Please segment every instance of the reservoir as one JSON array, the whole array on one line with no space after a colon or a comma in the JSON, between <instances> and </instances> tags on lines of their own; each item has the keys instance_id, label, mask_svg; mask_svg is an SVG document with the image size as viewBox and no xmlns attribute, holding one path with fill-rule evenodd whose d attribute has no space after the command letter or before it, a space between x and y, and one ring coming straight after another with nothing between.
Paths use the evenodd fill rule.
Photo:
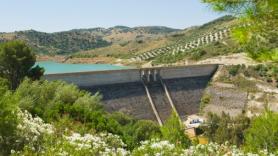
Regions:
<instances>
[{"instance_id":1,"label":"reservoir","mask_svg":"<svg viewBox=\"0 0 278 156\"><path fill-rule=\"evenodd\" d=\"M131 67L122 66L107 64L75 64L59 63L51 61L39 61L41 62L37 62L36 65L40 65L39 66L44 68L45 69L45 73L43 74L51 74L66 73L83 72L92 71L96 71L113 70L130 69Z\"/></svg>"}]
</instances>

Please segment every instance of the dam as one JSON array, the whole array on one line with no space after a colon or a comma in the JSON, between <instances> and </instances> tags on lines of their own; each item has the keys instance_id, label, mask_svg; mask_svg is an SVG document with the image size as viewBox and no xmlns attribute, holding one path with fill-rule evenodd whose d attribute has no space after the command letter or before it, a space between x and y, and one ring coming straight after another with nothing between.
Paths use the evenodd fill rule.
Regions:
<instances>
[{"instance_id":1,"label":"dam","mask_svg":"<svg viewBox=\"0 0 278 156\"><path fill-rule=\"evenodd\" d=\"M201 99L204 91L213 75L216 71L218 67L217 63L209 65L196 65L176 67L160 67L136 69L128 69L104 71L80 72L73 73L51 74L44 75L44 78L49 81L60 80L75 84L81 88L94 94L98 92L103 95L103 107L109 112L113 112L118 111L132 116L139 119L146 119L156 121L161 125L164 123L173 111L177 112L181 119L184 120L189 115L198 113Z\"/></svg>"}]
</instances>

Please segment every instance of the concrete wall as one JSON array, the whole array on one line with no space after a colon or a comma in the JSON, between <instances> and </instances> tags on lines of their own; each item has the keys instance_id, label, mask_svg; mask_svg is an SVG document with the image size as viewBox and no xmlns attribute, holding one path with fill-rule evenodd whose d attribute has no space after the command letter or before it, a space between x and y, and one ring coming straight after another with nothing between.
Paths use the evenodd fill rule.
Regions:
<instances>
[{"instance_id":1,"label":"concrete wall","mask_svg":"<svg viewBox=\"0 0 278 156\"><path fill-rule=\"evenodd\" d=\"M105 109L110 112L119 111L133 116L140 119L148 119L156 121L156 119L150 104L143 85L141 81L140 74L142 70L146 71L151 70L159 70L160 75L167 86L178 113L182 119L191 114L198 113L200 101L203 92L215 71L217 70L218 65L196 65L192 66L159 68L131 69L127 70L87 72L77 73L44 75L44 78L48 80L63 80L77 85L82 89L84 89L93 93L100 92L103 96L103 104ZM165 92L158 82L151 82L148 86L158 112L164 122L172 111L169 102L165 96Z\"/></svg>"},{"instance_id":2,"label":"concrete wall","mask_svg":"<svg viewBox=\"0 0 278 156\"><path fill-rule=\"evenodd\" d=\"M219 65L191 65L193 66L176 67L166 68L162 68L160 74L163 79L175 79L179 78L194 77L205 76L212 75L216 70L218 66Z\"/></svg>"},{"instance_id":3,"label":"concrete wall","mask_svg":"<svg viewBox=\"0 0 278 156\"><path fill-rule=\"evenodd\" d=\"M123 83L136 82L140 81L140 71L137 69L129 69L125 70L119 70L105 71L85 72L72 73L58 74L49 74L44 76L44 78L51 81L54 80L61 80L65 81L69 83L73 83L81 87L91 86L102 85L114 84Z\"/></svg>"},{"instance_id":4,"label":"concrete wall","mask_svg":"<svg viewBox=\"0 0 278 156\"><path fill-rule=\"evenodd\" d=\"M217 65L191 65L193 66L171 67L146 68L140 69L132 69L120 70L104 71L82 72L75 73L53 74L49 74L44 76L44 78L51 81L54 80L62 80L67 82L76 84L77 85L82 87L91 86L103 85L116 84L122 83L137 82L141 81L140 76L140 71L142 70L146 70L146 71L150 69L152 70L156 69L160 71L160 76L164 79L180 78L189 77L194 77L210 75L217 69Z\"/></svg>"}]
</instances>

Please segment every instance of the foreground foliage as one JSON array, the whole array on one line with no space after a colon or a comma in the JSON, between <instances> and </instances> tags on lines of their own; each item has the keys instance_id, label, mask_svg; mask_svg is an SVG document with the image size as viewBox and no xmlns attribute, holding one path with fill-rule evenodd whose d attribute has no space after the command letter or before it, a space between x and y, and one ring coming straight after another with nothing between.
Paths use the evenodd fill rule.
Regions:
<instances>
[{"instance_id":1,"label":"foreground foliage","mask_svg":"<svg viewBox=\"0 0 278 156\"><path fill-rule=\"evenodd\" d=\"M278 40L278 0L249 0L245 1L241 0L202 0L202 1L211 5L213 9L217 11L230 13L240 17L240 24L243 26L238 28L233 32L234 36L240 44L248 53L252 58L261 61L278 61L278 46L277 48Z\"/></svg>"},{"instance_id":2,"label":"foreground foliage","mask_svg":"<svg viewBox=\"0 0 278 156\"><path fill-rule=\"evenodd\" d=\"M46 122L55 124L57 134L63 134L68 129L77 133L85 134L88 133L98 133L102 132L107 133L111 133L119 136L127 146L124 148L131 150L139 146L141 141L148 140L152 138L160 138L164 137L171 140L175 144L181 144L186 147L190 142L186 135L183 132L183 128L177 117L173 119L169 120L169 126L167 126L160 128L157 123L151 121L137 120L125 115L118 113L111 114L103 110L101 103L101 97L97 92L94 96L90 93L85 91L79 90L77 86L58 81L57 82L39 81L33 81L29 79L25 79L14 92L8 91L5 87L5 82L3 79L3 94L1 99L3 111L8 111L1 114L8 114L7 116L3 116L3 127L13 126L13 130L18 121L14 113L18 111L18 107L22 110L30 112L32 115L27 118L31 118L33 116L42 118ZM169 133L164 130L175 128L177 133ZM3 129L3 135L14 135L9 133ZM24 147L22 145L15 148L11 146L8 148L20 149ZM7 126L7 118L11 119ZM10 106L14 109L9 110ZM61 138L61 136L56 136L57 138ZM15 122L11 122L14 118Z\"/></svg>"},{"instance_id":3,"label":"foreground foliage","mask_svg":"<svg viewBox=\"0 0 278 156\"><path fill-rule=\"evenodd\" d=\"M270 152L277 152L278 150L278 114L268 111L263 114L262 115L257 117L252 121L251 126L247 131L245 135L245 140L246 140L245 144L247 149L254 152L258 152L260 148L261 149L265 149Z\"/></svg>"},{"instance_id":4,"label":"foreground foliage","mask_svg":"<svg viewBox=\"0 0 278 156\"><path fill-rule=\"evenodd\" d=\"M202 129L203 129L205 134L209 139L211 142L215 142L221 144L225 144L223 143L228 142L234 145L238 146L243 145L244 141L244 132L249 128L250 124L250 119L246 117L243 115L241 115L235 118L231 118L228 114L222 113L221 117L215 114L210 113L209 112L208 117L206 124Z\"/></svg>"},{"instance_id":5,"label":"foreground foliage","mask_svg":"<svg viewBox=\"0 0 278 156\"><path fill-rule=\"evenodd\" d=\"M21 119L15 131L18 133L16 142L23 144L23 150L18 150L14 147L10 151L12 155L29 155L63 155L72 156L99 155L109 156L113 155L124 156L136 156L147 155L154 156L158 155L169 156L188 156L211 155L219 156L226 155L243 156L247 155L258 156L264 156L275 155L263 150L259 150L256 154L246 153L235 146L232 146L226 143L224 144L210 143L206 145L195 145L188 148L184 148L175 145L166 140L153 139L141 142L140 146L130 151L126 150L126 146L120 138L119 136L108 133L89 133L81 134L70 130L66 130L61 133L52 125L44 123L43 120L38 117L32 117L32 115L26 111L23 112L19 110L18 115Z\"/></svg>"},{"instance_id":6,"label":"foreground foliage","mask_svg":"<svg viewBox=\"0 0 278 156\"><path fill-rule=\"evenodd\" d=\"M34 79L39 79L41 75L42 77L44 70L37 66L34 69L33 67L35 64L36 60L35 55L31 50L25 43L18 41L12 41L6 43L0 44L0 77L7 79L9 81L10 89L16 89L17 87L24 78L26 76L28 76Z\"/></svg>"},{"instance_id":7,"label":"foreground foliage","mask_svg":"<svg viewBox=\"0 0 278 156\"><path fill-rule=\"evenodd\" d=\"M91 95L84 91L80 91L76 86L60 82L35 81L25 80L14 93L6 89L1 96L0 103L0 136L1 154L8 155L75 155L79 156L88 155L146 155L189 155L250 155L236 146L228 145L227 141L231 144L235 144L239 143L248 151L252 151L262 156L277 152L276 148L277 132L277 115L272 115L254 119L248 128L248 120L244 118L237 118L243 120L234 120L228 117L217 118L216 128L211 133L212 142L219 142L206 145L196 145L190 146L190 141L183 132L183 128L177 116L173 114L162 128L150 121L138 121L120 113L110 114L104 111L100 105L100 95ZM260 128L270 129L266 133L258 134L262 131L255 131ZM242 137L247 141L242 144ZM257 147L255 150L249 147ZM274 123L268 122L271 119ZM9 127L9 131L5 130Z\"/></svg>"}]
</instances>

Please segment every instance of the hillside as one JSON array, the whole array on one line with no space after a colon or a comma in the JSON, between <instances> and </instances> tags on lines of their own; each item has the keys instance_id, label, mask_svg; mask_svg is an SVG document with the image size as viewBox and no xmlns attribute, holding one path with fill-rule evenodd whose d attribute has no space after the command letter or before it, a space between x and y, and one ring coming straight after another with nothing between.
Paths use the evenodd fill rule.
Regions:
<instances>
[{"instance_id":1,"label":"hillside","mask_svg":"<svg viewBox=\"0 0 278 156\"><path fill-rule=\"evenodd\" d=\"M156 38L146 38L145 40L135 41L130 41L123 44L113 44L109 46L80 52L73 55L74 58L84 58L107 57L111 57L121 59L127 59L135 57L142 54L156 52L168 48L170 48L166 50L170 52L170 51L180 46L184 45L188 42L195 40L202 36L211 34L229 27L236 24L237 20L231 16L225 16L220 18L200 26L196 26L185 29L181 31L177 31L174 33L170 33L165 36ZM205 51L206 55L204 55L205 58L213 56L223 55L222 54L238 52L238 47L229 37L217 42L213 42L193 50L198 52ZM145 60L146 61L152 61L157 64L161 64L174 63L186 57L185 54L187 53L179 53L174 56L169 53L165 53L164 55L160 55L156 57ZM144 64L144 60L140 62L133 62L135 63ZM192 59L197 59L194 55ZM189 54L192 54L189 50Z\"/></svg>"},{"instance_id":2,"label":"hillside","mask_svg":"<svg viewBox=\"0 0 278 156\"><path fill-rule=\"evenodd\" d=\"M132 41L140 42L146 39L152 39L160 37L180 30L164 27L159 26L147 27L137 27L131 28L123 26L116 26L108 29L103 28L81 29L76 29L68 31L52 33L47 33L35 31L36 30L21 31L10 33L0 33L0 42L3 42L11 40L21 40L25 41L33 48L36 53L49 55L50 54L70 54L76 52L110 46L114 44L118 44L122 45Z\"/></svg>"},{"instance_id":3,"label":"hillside","mask_svg":"<svg viewBox=\"0 0 278 156\"><path fill-rule=\"evenodd\" d=\"M69 59L60 59L56 60L57 57L51 58L57 61L66 60L72 63L114 63L140 65L150 62L157 65L164 64L169 64L178 62L182 62L186 59L194 60L198 60L226 54L240 52L240 50L236 44L229 37L191 49L182 49L184 46L206 35L209 35L235 25L237 21L233 16L224 16L220 18L199 26L195 26L182 30L159 26L139 27L132 28L124 26L117 26L109 28L73 29L74 30L52 33L39 32L34 30L13 32L14 33L0 33L0 42L17 39L26 41L40 57L37 59L43 58L43 60L50 59L49 56L62 55ZM152 58L145 59L139 62L131 62L126 60L143 55L148 56L159 51L166 51ZM175 51L175 55L171 54Z\"/></svg>"}]
</instances>

